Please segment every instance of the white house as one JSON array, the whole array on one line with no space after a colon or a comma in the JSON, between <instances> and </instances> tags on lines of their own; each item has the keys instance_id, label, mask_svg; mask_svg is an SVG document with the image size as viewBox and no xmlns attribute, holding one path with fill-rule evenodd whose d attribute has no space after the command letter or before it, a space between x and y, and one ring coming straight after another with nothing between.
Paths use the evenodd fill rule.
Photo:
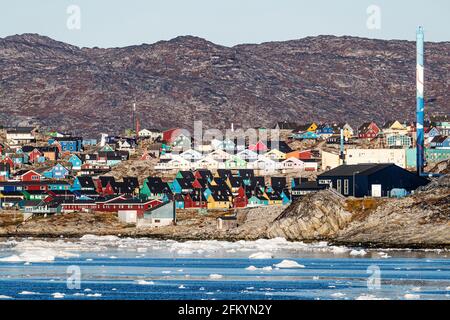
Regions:
<instances>
[{"instance_id":1,"label":"white house","mask_svg":"<svg viewBox=\"0 0 450 320\"><path fill-rule=\"evenodd\" d=\"M232 150L236 149L235 148L235 146L234 142L228 139L223 140L213 139L211 141L211 145L213 149Z\"/></svg>"},{"instance_id":2,"label":"white house","mask_svg":"<svg viewBox=\"0 0 450 320\"><path fill-rule=\"evenodd\" d=\"M246 149L237 153L236 155L240 158L244 160L250 161L254 161L258 159L259 155L256 152Z\"/></svg>"},{"instance_id":3,"label":"white house","mask_svg":"<svg viewBox=\"0 0 450 320\"><path fill-rule=\"evenodd\" d=\"M34 132L35 128L33 127L17 127L15 128L8 128L6 131L6 140L11 144L21 144L33 142L35 139Z\"/></svg>"},{"instance_id":4,"label":"white house","mask_svg":"<svg viewBox=\"0 0 450 320\"><path fill-rule=\"evenodd\" d=\"M162 137L163 136L161 131L157 129L143 129L138 132L139 137L145 138L149 138L155 140Z\"/></svg>"},{"instance_id":5,"label":"white house","mask_svg":"<svg viewBox=\"0 0 450 320\"><path fill-rule=\"evenodd\" d=\"M178 155L172 155L172 158L168 161L162 161L155 165L155 169L158 170L189 170L191 167L191 162L183 158Z\"/></svg>"},{"instance_id":6,"label":"white house","mask_svg":"<svg viewBox=\"0 0 450 320\"><path fill-rule=\"evenodd\" d=\"M259 159L248 165L250 166L255 170L261 170L265 172L271 172L275 171L278 167L278 162L276 162L271 159L267 158L263 156L260 156Z\"/></svg>"},{"instance_id":7,"label":"white house","mask_svg":"<svg viewBox=\"0 0 450 320\"><path fill-rule=\"evenodd\" d=\"M199 152L193 149L189 149L181 153L179 156L187 160L191 161L195 161L199 160L203 158L203 155Z\"/></svg>"},{"instance_id":8,"label":"white house","mask_svg":"<svg viewBox=\"0 0 450 320\"><path fill-rule=\"evenodd\" d=\"M214 170L219 168L219 162L216 160L208 156L201 159L194 163L194 168L192 169L205 169Z\"/></svg>"},{"instance_id":9,"label":"white house","mask_svg":"<svg viewBox=\"0 0 450 320\"><path fill-rule=\"evenodd\" d=\"M284 171L303 171L304 169L304 162L297 158L291 157L281 162L279 168Z\"/></svg>"},{"instance_id":10,"label":"white house","mask_svg":"<svg viewBox=\"0 0 450 320\"><path fill-rule=\"evenodd\" d=\"M265 153L264 156L267 158L274 160L282 160L286 159L286 154L282 152L277 149L271 149L271 150Z\"/></svg>"},{"instance_id":11,"label":"white house","mask_svg":"<svg viewBox=\"0 0 450 320\"><path fill-rule=\"evenodd\" d=\"M219 161L227 160L231 158L231 154L228 153L220 149L217 149L208 154L208 157L212 158Z\"/></svg>"}]
</instances>

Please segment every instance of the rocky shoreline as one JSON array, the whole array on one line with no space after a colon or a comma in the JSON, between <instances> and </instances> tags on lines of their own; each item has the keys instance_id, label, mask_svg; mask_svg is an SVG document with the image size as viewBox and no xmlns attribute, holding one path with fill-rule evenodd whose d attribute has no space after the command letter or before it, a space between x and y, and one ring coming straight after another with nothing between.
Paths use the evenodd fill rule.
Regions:
<instances>
[{"instance_id":1,"label":"rocky shoreline","mask_svg":"<svg viewBox=\"0 0 450 320\"><path fill-rule=\"evenodd\" d=\"M324 191L309 195L289 206L272 206L237 210L238 226L227 231L217 230L216 220L224 211L212 211L205 215L201 215L195 210L182 210L177 213L178 218L177 225L158 228L138 229L134 226L121 223L113 213L75 213L53 216L45 218L39 217L23 222L17 212L1 212L0 217L0 237L77 238L87 234L102 235L113 235L121 237L144 237L158 239L183 241L192 240L219 240L232 241L266 239L282 237L290 241L314 242L325 241L329 244L372 248L427 248L432 249L441 248L450 249L450 176L446 175L413 195L402 199L378 199L368 198L364 199L344 198L331 191Z\"/></svg>"}]
</instances>

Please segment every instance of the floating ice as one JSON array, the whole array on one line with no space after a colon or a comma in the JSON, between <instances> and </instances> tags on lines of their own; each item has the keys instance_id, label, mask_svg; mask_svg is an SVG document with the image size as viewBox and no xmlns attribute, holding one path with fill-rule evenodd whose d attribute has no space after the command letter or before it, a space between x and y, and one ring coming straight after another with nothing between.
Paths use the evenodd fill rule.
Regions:
<instances>
[{"instance_id":1,"label":"floating ice","mask_svg":"<svg viewBox=\"0 0 450 320\"><path fill-rule=\"evenodd\" d=\"M272 254L267 252L256 252L258 253L254 253L249 256L249 259L272 259Z\"/></svg>"},{"instance_id":2,"label":"floating ice","mask_svg":"<svg viewBox=\"0 0 450 320\"><path fill-rule=\"evenodd\" d=\"M368 253L366 251L362 249L363 250L352 250L350 253L350 255L355 256L364 256Z\"/></svg>"},{"instance_id":3,"label":"floating ice","mask_svg":"<svg viewBox=\"0 0 450 320\"><path fill-rule=\"evenodd\" d=\"M153 281L139 280L137 281L136 281L138 285L154 285L154 282Z\"/></svg>"},{"instance_id":4,"label":"floating ice","mask_svg":"<svg viewBox=\"0 0 450 320\"><path fill-rule=\"evenodd\" d=\"M381 298L374 295L368 294L364 294L359 296L355 299L358 300L386 300L385 298Z\"/></svg>"},{"instance_id":5,"label":"floating ice","mask_svg":"<svg viewBox=\"0 0 450 320\"><path fill-rule=\"evenodd\" d=\"M181 289L185 289L186 287L183 285L181 285L177 288Z\"/></svg>"},{"instance_id":6,"label":"floating ice","mask_svg":"<svg viewBox=\"0 0 450 320\"><path fill-rule=\"evenodd\" d=\"M219 274L211 274L210 273L209 278L214 279L219 279L223 278L223 275Z\"/></svg>"},{"instance_id":7,"label":"floating ice","mask_svg":"<svg viewBox=\"0 0 450 320\"><path fill-rule=\"evenodd\" d=\"M7 299L14 299L12 297L4 295L0 295L0 301L2 299L6 300Z\"/></svg>"},{"instance_id":8,"label":"floating ice","mask_svg":"<svg viewBox=\"0 0 450 320\"><path fill-rule=\"evenodd\" d=\"M331 294L331 296L337 298L341 298L346 296L346 294L340 292L336 292L336 293Z\"/></svg>"},{"instance_id":9,"label":"floating ice","mask_svg":"<svg viewBox=\"0 0 450 320\"><path fill-rule=\"evenodd\" d=\"M99 293L95 293L93 294L88 294L85 296L90 297L100 297L103 295Z\"/></svg>"},{"instance_id":10,"label":"floating ice","mask_svg":"<svg viewBox=\"0 0 450 320\"><path fill-rule=\"evenodd\" d=\"M305 266L300 264L295 261L291 260L283 260L283 261L277 264L274 264L275 267L282 268L305 268Z\"/></svg>"},{"instance_id":11,"label":"floating ice","mask_svg":"<svg viewBox=\"0 0 450 320\"><path fill-rule=\"evenodd\" d=\"M21 295L39 295L40 293L28 291L23 291L17 294Z\"/></svg>"},{"instance_id":12,"label":"floating ice","mask_svg":"<svg viewBox=\"0 0 450 320\"><path fill-rule=\"evenodd\" d=\"M404 298L407 299L412 300L416 300L420 299L420 295L416 294L412 294L408 293L404 295Z\"/></svg>"},{"instance_id":13,"label":"floating ice","mask_svg":"<svg viewBox=\"0 0 450 320\"><path fill-rule=\"evenodd\" d=\"M65 295L66 294L57 292L52 294L53 298L58 299L64 298Z\"/></svg>"},{"instance_id":14,"label":"floating ice","mask_svg":"<svg viewBox=\"0 0 450 320\"><path fill-rule=\"evenodd\" d=\"M252 265L252 266L247 267L246 270L251 271L256 271L258 268Z\"/></svg>"}]
</instances>

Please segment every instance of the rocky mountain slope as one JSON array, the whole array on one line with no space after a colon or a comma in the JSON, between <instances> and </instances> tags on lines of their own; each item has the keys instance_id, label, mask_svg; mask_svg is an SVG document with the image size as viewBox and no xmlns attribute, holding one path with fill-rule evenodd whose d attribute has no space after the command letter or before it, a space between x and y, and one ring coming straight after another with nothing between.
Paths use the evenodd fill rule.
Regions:
<instances>
[{"instance_id":1,"label":"rocky mountain slope","mask_svg":"<svg viewBox=\"0 0 450 320\"><path fill-rule=\"evenodd\" d=\"M425 247L442 246L450 246L450 176L446 175L431 183L413 196L402 199L391 200L357 199L345 199L329 191L325 191L305 197L304 201L295 202L274 220L267 232L267 237L275 237L280 236L292 240L323 240L343 244L365 244L385 246Z\"/></svg>"},{"instance_id":2,"label":"rocky mountain slope","mask_svg":"<svg viewBox=\"0 0 450 320\"><path fill-rule=\"evenodd\" d=\"M131 126L131 104L137 102L142 126L166 128L175 126L192 127L194 119L204 121L206 127L229 127L232 122L241 126L272 125L276 121L286 119L299 122L311 120L330 121L345 119L355 124L372 119L382 121L392 118L413 118L415 107L415 43L404 41L386 41L347 37L322 36L290 41L225 47L192 36L180 37L171 40L122 48L80 48L34 34L23 34L0 39L0 125L40 123L45 127L95 135L101 132L117 132ZM450 112L450 42L426 44L426 95L437 99L432 111Z\"/></svg>"}]
</instances>

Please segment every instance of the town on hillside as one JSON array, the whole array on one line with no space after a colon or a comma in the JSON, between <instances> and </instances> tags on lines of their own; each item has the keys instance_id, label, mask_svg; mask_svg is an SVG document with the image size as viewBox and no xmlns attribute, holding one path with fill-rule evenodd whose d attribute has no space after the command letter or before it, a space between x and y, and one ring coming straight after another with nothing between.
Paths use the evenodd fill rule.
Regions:
<instances>
[{"instance_id":1,"label":"town on hillside","mask_svg":"<svg viewBox=\"0 0 450 320\"><path fill-rule=\"evenodd\" d=\"M237 209L253 207L287 205L311 193L329 189L343 197L362 197L393 198L404 197L430 182L426 176L416 174L417 159L416 124L395 120L380 124L371 121L354 128L347 123L299 123L280 122L269 128L253 128L264 136L279 137L275 140L253 140L236 133L234 137L195 140L184 130L177 128L165 130L147 128L131 130L120 136L103 135L98 139L88 139L62 132L40 130L37 126L21 127L2 127L0 131L0 210L21 210L26 220L36 216L80 212L107 212L117 214L120 221L142 227L155 227L176 224L177 210L192 210L201 214L213 211L223 212L218 228L235 225ZM440 163L450 160L450 119L448 115L432 115L424 125L426 170L436 173Z\"/></svg>"}]
</instances>

